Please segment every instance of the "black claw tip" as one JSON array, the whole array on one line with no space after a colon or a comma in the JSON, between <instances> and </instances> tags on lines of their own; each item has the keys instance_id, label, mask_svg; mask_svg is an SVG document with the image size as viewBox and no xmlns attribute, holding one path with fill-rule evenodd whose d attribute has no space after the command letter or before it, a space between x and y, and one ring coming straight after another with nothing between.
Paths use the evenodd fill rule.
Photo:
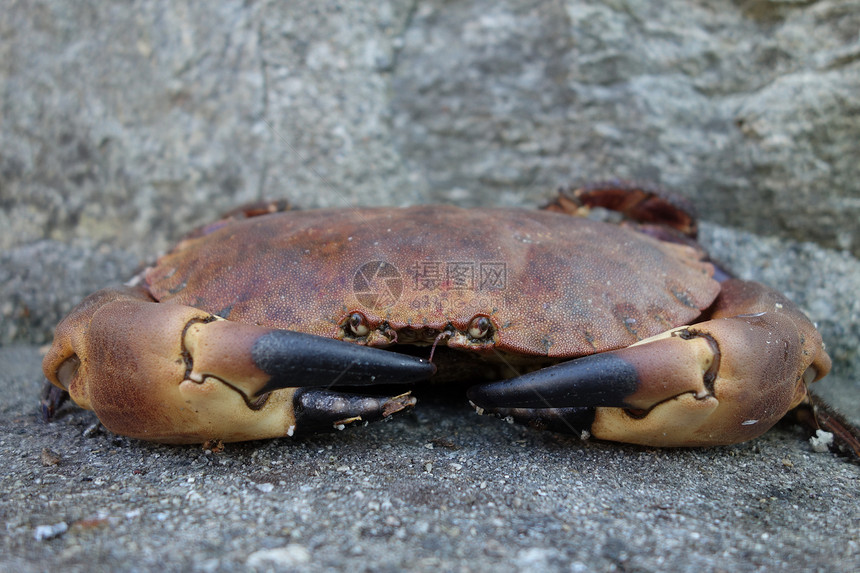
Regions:
<instances>
[{"instance_id":1,"label":"black claw tip","mask_svg":"<svg viewBox=\"0 0 860 573\"><path fill-rule=\"evenodd\" d=\"M383 350L307 334L285 331L273 331L258 338L252 349L252 356L256 366L272 377L259 394L280 388L291 387L374 385L408 383L429 378L435 371L435 366L426 360Z\"/></svg>"},{"instance_id":2,"label":"black claw tip","mask_svg":"<svg viewBox=\"0 0 860 573\"><path fill-rule=\"evenodd\" d=\"M639 379L634 367L619 357L608 354L595 354L526 374L522 376L485 385L475 386L468 390L468 398L477 405L486 408L564 408L605 406L610 407L629 407L625 398L635 393L639 386Z\"/></svg>"}]
</instances>

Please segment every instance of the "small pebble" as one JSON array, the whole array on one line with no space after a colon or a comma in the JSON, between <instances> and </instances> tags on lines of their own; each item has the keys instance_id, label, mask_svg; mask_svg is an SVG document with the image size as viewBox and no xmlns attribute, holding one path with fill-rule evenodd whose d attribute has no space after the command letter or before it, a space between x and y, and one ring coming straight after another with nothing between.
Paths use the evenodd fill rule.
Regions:
<instances>
[{"instance_id":1,"label":"small pebble","mask_svg":"<svg viewBox=\"0 0 860 573\"><path fill-rule=\"evenodd\" d=\"M68 530L68 524L64 522L60 522L52 525L41 525L36 527L34 531L34 539L37 541L42 541L54 538L60 536Z\"/></svg>"}]
</instances>

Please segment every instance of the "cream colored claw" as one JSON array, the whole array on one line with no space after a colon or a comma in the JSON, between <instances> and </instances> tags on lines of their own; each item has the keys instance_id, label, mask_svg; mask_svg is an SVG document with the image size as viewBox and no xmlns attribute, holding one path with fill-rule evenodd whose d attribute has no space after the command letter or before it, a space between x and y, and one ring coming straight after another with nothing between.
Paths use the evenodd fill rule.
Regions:
<instances>
[{"instance_id":1,"label":"cream colored claw","mask_svg":"<svg viewBox=\"0 0 860 573\"><path fill-rule=\"evenodd\" d=\"M601 439L656 446L702 446L738 443L762 434L806 397L806 385L826 375L831 365L816 328L788 299L761 284L731 279L723 283L721 294L713 307L708 321L680 327L618 350L580 358L513 379L473 388L468 393L473 403L489 412L558 427L566 425L573 431L586 431Z\"/></svg>"},{"instance_id":2,"label":"cream colored claw","mask_svg":"<svg viewBox=\"0 0 860 573\"><path fill-rule=\"evenodd\" d=\"M117 434L166 443L200 443L210 439L239 441L286 436L298 431L332 429L351 422L381 419L415 404L415 399L405 394L389 398L347 394L327 389L336 381L339 386L407 382L429 377L435 369L425 360L311 335L222 320L196 308L175 304L154 302L140 289L110 289L94 294L58 326L54 344L43 362L44 373L53 384L67 390L79 406L95 411L103 425Z\"/></svg>"}]
</instances>

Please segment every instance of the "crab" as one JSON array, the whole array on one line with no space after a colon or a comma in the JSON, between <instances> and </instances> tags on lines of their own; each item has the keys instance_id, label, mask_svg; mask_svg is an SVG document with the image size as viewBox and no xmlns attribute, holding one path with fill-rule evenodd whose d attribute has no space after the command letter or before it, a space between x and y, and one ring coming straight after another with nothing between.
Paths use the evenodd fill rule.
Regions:
<instances>
[{"instance_id":1,"label":"crab","mask_svg":"<svg viewBox=\"0 0 860 573\"><path fill-rule=\"evenodd\" d=\"M46 378L117 434L164 443L226 442L289 436L383 419L415 405L415 397L397 388L428 379L461 384L476 410L540 426L586 434L605 440L655 446L709 446L741 442L760 435L807 397L807 386L829 373L830 361L816 327L789 299L762 284L732 278L713 264L695 242L696 222L681 201L660 191L626 183L565 189L543 210L440 207L293 210L282 204L249 206L195 231L125 286L102 290L86 298L61 322L43 364ZM621 214L620 226L584 216L598 207Z\"/></svg>"}]
</instances>

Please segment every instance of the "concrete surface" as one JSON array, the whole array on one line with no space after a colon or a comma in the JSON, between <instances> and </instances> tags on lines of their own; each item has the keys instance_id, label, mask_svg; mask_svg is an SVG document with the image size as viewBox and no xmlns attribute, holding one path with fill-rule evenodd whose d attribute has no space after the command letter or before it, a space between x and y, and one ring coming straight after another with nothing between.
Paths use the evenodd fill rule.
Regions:
<instances>
[{"instance_id":1,"label":"concrete surface","mask_svg":"<svg viewBox=\"0 0 860 573\"><path fill-rule=\"evenodd\" d=\"M523 571L855 571L860 553L860 468L828 453L814 453L797 430L780 428L749 444L705 450L661 450L600 443L531 430L475 414L460 400L424 400L416 412L388 422L311 438L229 445L219 454L196 447L172 447L136 442L92 429L93 415L70 409L53 425L39 423L34 401L39 388L39 352L30 346L0 348L0 389L5 397L0 415L0 516L6 527L0 543L0 571L341 571L477 571L502 568Z\"/></svg>"}]
</instances>

